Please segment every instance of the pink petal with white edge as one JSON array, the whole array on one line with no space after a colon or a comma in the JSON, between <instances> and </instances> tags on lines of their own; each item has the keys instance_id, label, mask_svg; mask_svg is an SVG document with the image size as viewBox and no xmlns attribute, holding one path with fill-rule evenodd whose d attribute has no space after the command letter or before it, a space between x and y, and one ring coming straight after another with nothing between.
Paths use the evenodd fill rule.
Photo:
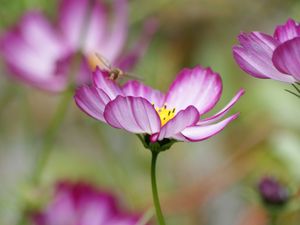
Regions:
<instances>
[{"instance_id":1,"label":"pink petal with white edge","mask_svg":"<svg viewBox=\"0 0 300 225\"><path fill-rule=\"evenodd\" d=\"M151 103L145 99L140 97L130 97L118 96L115 100L109 102L105 108L104 117L107 123L116 128L124 129L130 132L135 133L146 133L150 134L157 133L160 129L160 119L157 113Z\"/></svg>"},{"instance_id":2,"label":"pink petal with white edge","mask_svg":"<svg viewBox=\"0 0 300 225\"><path fill-rule=\"evenodd\" d=\"M190 141L186 138L180 133L173 135L173 137L172 138L178 141L187 142L188 142Z\"/></svg>"},{"instance_id":3,"label":"pink petal with white edge","mask_svg":"<svg viewBox=\"0 0 300 225\"><path fill-rule=\"evenodd\" d=\"M123 95L123 93L122 91L116 82L110 79L109 76L108 72L104 71L101 70L97 67L95 71L93 73L93 81L94 85L100 89L101 89L108 95L111 100L115 99L118 95Z\"/></svg>"},{"instance_id":4,"label":"pink petal with white edge","mask_svg":"<svg viewBox=\"0 0 300 225\"><path fill-rule=\"evenodd\" d=\"M67 51L67 48L65 47L65 43L61 36L54 29L50 23L40 12L36 11L27 12L22 18L21 22L18 26L18 30L20 35L28 46L30 46L35 51L41 54L44 53L43 56L51 58L54 56L58 56Z\"/></svg>"},{"instance_id":5,"label":"pink petal with white edge","mask_svg":"<svg viewBox=\"0 0 300 225\"><path fill-rule=\"evenodd\" d=\"M103 90L93 87L83 86L76 91L74 98L77 105L81 110L90 116L98 120L105 122L103 115L104 109L106 105L110 100L110 99Z\"/></svg>"},{"instance_id":6,"label":"pink petal with white edge","mask_svg":"<svg viewBox=\"0 0 300 225\"><path fill-rule=\"evenodd\" d=\"M214 107L219 100L222 92L222 82L220 76L209 68L205 69L199 66L192 69L183 69L179 74L171 86L167 94L165 103L166 103L168 108L176 108L176 111L179 111L191 105L197 108L200 114L204 114Z\"/></svg>"},{"instance_id":7,"label":"pink petal with white edge","mask_svg":"<svg viewBox=\"0 0 300 225\"><path fill-rule=\"evenodd\" d=\"M236 114L231 116L226 119L215 124L203 126L197 126L189 127L182 131L181 133L186 139L187 140L192 142L201 141L209 138L217 134L221 131L232 121L238 117L238 113Z\"/></svg>"},{"instance_id":8,"label":"pink petal with white edge","mask_svg":"<svg viewBox=\"0 0 300 225\"><path fill-rule=\"evenodd\" d=\"M286 41L290 40L298 36L300 36L300 31L299 26L294 20L290 19L283 25L277 26L274 33L274 38L276 39L281 43L285 42Z\"/></svg>"},{"instance_id":9,"label":"pink petal with white edge","mask_svg":"<svg viewBox=\"0 0 300 225\"><path fill-rule=\"evenodd\" d=\"M274 64L279 71L292 75L297 81L300 81L300 37L298 37L281 44L275 51L272 59L274 63ZM295 82L295 80L292 81Z\"/></svg>"},{"instance_id":10,"label":"pink petal with white edge","mask_svg":"<svg viewBox=\"0 0 300 225\"><path fill-rule=\"evenodd\" d=\"M190 106L183 110L182 110L176 114L176 116L164 125L161 129L157 138L159 140L161 140L165 138L170 138L174 135L181 132L182 131L186 128L195 125L199 120L200 116L198 111L194 106ZM153 142L153 137L152 140Z\"/></svg>"},{"instance_id":11,"label":"pink petal with white edge","mask_svg":"<svg viewBox=\"0 0 300 225\"><path fill-rule=\"evenodd\" d=\"M244 33L239 35L239 39L241 46L233 46L233 55L237 63L238 63L242 70L251 75L258 78L279 80L285 82L293 82L293 77L289 76L278 71L273 64L272 60L272 56L273 52L279 43L274 38L269 35L263 33L257 32L252 32L248 34Z\"/></svg>"},{"instance_id":12,"label":"pink petal with white edge","mask_svg":"<svg viewBox=\"0 0 300 225\"><path fill-rule=\"evenodd\" d=\"M96 47L98 47L103 38L105 32L106 26L106 15L104 7L99 1L81 0L61 0L59 12L59 24L62 31L65 37L68 41L69 46L74 50L78 50L83 46L86 51L91 50L95 50Z\"/></svg>"},{"instance_id":13,"label":"pink petal with white edge","mask_svg":"<svg viewBox=\"0 0 300 225\"><path fill-rule=\"evenodd\" d=\"M89 16L89 20L86 26L82 29L86 29L85 31L85 35L81 35L83 38L83 51L88 54L94 53L95 49L98 49L100 45L101 46L104 41L105 35L107 31L107 27L108 23L106 14L107 10L104 5L102 5L101 1L93 1L92 11L90 15L87 16Z\"/></svg>"},{"instance_id":14,"label":"pink petal with white edge","mask_svg":"<svg viewBox=\"0 0 300 225\"><path fill-rule=\"evenodd\" d=\"M240 89L230 102L220 111L214 115L208 118L202 119L196 124L199 125L204 125L213 123L217 121L223 117L235 104L240 98L240 97L244 95L245 91L244 89Z\"/></svg>"},{"instance_id":15,"label":"pink petal with white edge","mask_svg":"<svg viewBox=\"0 0 300 225\"><path fill-rule=\"evenodd\" d=\"M45 18L38 12L28 12L22 19L20 24L16 28L11 31L7 32L1 40L1 52L12 73L18 78L36 87L53 91L61 91L65 86L65 77L59 75L63 74L56 74L57 62L68 54L68 51L63 42Z\"/></svg>"},{"instance_id":16,"label":"pink petal with white edge","mask_svg":"<svg viewBox=\"0 0 300 225\"><path fill-rule=\"evenodd\" d=\"M55 62L52 61L48 62L41 57L40 57L26 45L25 46L24 41L14 35L8 35L6 40L2 40L1 47L1 54L2 54L10 72L12 76L19 80L37 88L53 92L59 92L65 89L67 81L66 76L63 76L63 74L55 74Z\"/></svg>"},{"instance_id":17,"label":"pink petal with white edge","mask_svg":"<svg viewBox=\"0 0 300 225\"><path fill-rule=\"evenodd\" d=\"M165 95L159 91L151 88L152 87L147 86L142 83L138 81L132 80L129 81L125 83L122 87L122 91L124 95L125 96L142 97L148 100L150 103L155 105L155 107L160 107L163 105L165 97Z\"/></svg>"},{"instance_id":18,"label":"pink petal with white edge","mask_svg":"<svg viewBox=\"0 0 300 225\"><path fill-rule=\"evenodd\" d=\"M127 37L128 27L128 4L127 0L115 0L114 3L113 11L115 16L112 22L112 26L110 32L108 30L108 32L105 39L103 43L97 50L102 55L111 62L114 62L117 58L121 52L124 46Z\"/></svg>"}]
</instances>

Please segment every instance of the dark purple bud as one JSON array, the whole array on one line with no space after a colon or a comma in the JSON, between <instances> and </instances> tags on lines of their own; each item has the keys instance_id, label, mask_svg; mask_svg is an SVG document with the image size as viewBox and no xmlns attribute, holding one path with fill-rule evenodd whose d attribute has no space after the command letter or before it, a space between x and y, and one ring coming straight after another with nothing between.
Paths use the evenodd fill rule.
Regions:
<instances>
[{"instance_id":1,"label":"dark purple bud","mask_svg":"<svg viewBox=\"0 0 300 225\"><path fill-rule=\"evenodd\" d=\"M261 197L264 202L271 205L283 205L288 201L289 197L289 192L288 188L281 183L275 178L266 176L261 179L258 185L258 190Z\"/></svg>"}]
</instances>

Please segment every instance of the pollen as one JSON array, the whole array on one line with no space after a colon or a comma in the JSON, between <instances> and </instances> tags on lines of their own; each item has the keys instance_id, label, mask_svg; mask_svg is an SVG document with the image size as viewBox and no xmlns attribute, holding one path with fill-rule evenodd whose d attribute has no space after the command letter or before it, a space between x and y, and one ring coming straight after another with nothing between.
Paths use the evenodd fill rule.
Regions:
<instances>
[{"instance_id":1,"label":"pollen","mask_svg":"<svg viewBox=\"0 0 300 225\"><path fill-rule=\"evenodd\" d=\"M171 109L168 109L166 103L164 106L160 108L161 107L155 107L155 109L159 115L161 122L161 126L163 126L169 121L174 118L176 109L175 108ZM154 107L154 104L153 105Z\"/></svg>"},{"instance_id":2,"label":"pollen","mask_svg":"<svg viewBox=\"0 0 300 225\"><path fill-rule=\"evenodd\" d=\"M97 56L96 54L91 54L87 57L87 61L90 69L93 71L95 70L97 66L101 69L104 69L105 67L104 63L102 62L101 61Z\"/></svg>"}]
</instances>

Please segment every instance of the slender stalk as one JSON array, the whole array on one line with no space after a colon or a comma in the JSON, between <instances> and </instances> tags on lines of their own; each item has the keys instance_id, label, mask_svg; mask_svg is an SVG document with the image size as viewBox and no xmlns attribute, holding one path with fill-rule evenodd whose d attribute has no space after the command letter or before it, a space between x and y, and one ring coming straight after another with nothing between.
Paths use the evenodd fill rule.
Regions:
<instances>
[{"instance_id":1,"label":"slender stalk","mask_svg":"<svg viewBox=\"0 0 300 225\"><path fill-rule=\"evenodd\" d=\"M291 91L287 89L284 90L286 91L296 96L296 97L300 98L300 95Z\"/></svg>"},{"instance_id":2,"label":"slender stalk","mask_svg":"<svg viewBox=\"0 0 300 225\"><path fill-rule=\"evenodd\" d=\"M67 89L69 90L66 90L61 99L56 112L55 113L45 134L44 139L43 145L39 156L38 161L34 170L34 173L32 177L32 183L37 186L40 182L41 176L43 172L50 154L52 148L53 148L55 137L55 135L58 131L66 114L68 107L72 97L73 93L71 88Z\"/></svg>"},{"instance_id":3,"label":"slender stalk","mask_svg":"<svg viewBox=\"0 0 300 225\"><path fill-rule=\"evenodd\" d=\"M279 224L277 223L278 221L278 217L277 213L271 212L269 214L269 225L275 225Z\"/></svg>"},{"instance_id":4,"label":"slender stalk","mask_svg":"<svg viewBox=\"0 0 300 225\"><path fill-rule=\"evenodd\" d=\"M73 84L74 78L72 75L76 70L78 65L81 58L81 54L77 53L73 58L68 76L69 86L63 95L60 102L56 112L45 134L43 144L38 161L36 165L32 179L32 185L38 185L40 181L42 173L45 167L52 148L54 143L55 135L59 129L61 125L67 111L70 102L73 95L74 88L72 84ZM90 19L90 13L89 13L92 9L95 0L90 0L88 12L85 16L86 24ZM86 32L81 32L81 43L85 38ZM86 27L82 27L82 31L86 30Z\"/></svg>"},{"instance_id":5,"label":"slender stalk","mask_svg":"<svg viewBox=\"0 0 300 225\"><path fill-rule=\"evenodd\" d=\"M166 225L162 212L160 204L159 197L157 189L156 176L156 165L157 159L159 152L152 151L151 169L151 176L152 192L154 205L156 212L156 214L159 225Z\"/></svg>"},{"instance_id":6,"label":"slender stalk","mask_svg":"<svg viewBox=\"0 0 300 225\"><path fill-rule=\"evenodd\" d=\"M298 93L300 93L300 89L294 84L291 85L296 89Z\"/></svg>"},{"instance_id":7,"label":"slender stalk","mask_svg":"<svg viewBox=\"0 0 300 225\"><path fill-rule=\"evenodd\" d=\"M17 94L19 90L13 85L12 84L8 84L3 88L5 89L1 92L0 101L0 113L2 113L7 106Z\"/></svg>"},{"instance_id":8,"label":"slender stalk","mask_svg":"<svg viewBox=\"0 0 300 225\"><path fill-rule=\"evenodd\" d=\"M68 77L68 82L69 86L63 95L60 102L56 112L53 117L48 128L45 133L41 151L39 153L38 161L34 169L30 182L31 185L38 186L40 182L43 172L54 144L56 134L58 131L66 114L69 104L73 95L74 87L74 81L75 77L73 76L76 71L78 65L80 65L81 55L79 52L73 56ZM26 212L27 206L25 202L22 207L22 212L20 217L17 222L18 225L23 225L27 223ZM85 20L87 24L90 19L90 13L92 9L95 0L90 0L90 7L85 16ZM83 26L80 39L81 45L83 45L83 41L86 37L86 34L85 30L87 26Z\"/></svg>"},{"instance_id":9,"label":"slender stalk","mask_svg":"<svg viewBox=\"0 0 300 225\"><path fill-rule=\"evenodd\" d=\"M16 224L19 225L27 225L28 224L27 221L28 223L27 219L26 214L27 216L26 212L27 213L26 211L22 210L21 214Z\"/></svg>"},{"instance_id":10,"label":"slender stalk","mask_svg":"<svg viewBox=\"0 0 300 225\"><path fill-rule=\"evenodd\" d=\"M39 153L40 154L38 157L38 161L33 171L33 174L31 178L30 183L31 185L38 186L40 182L42 175L43 172L46 165L53 146L55 140L55 136L59 129L66 114L70 100L73 94L72 89L68 88L63 95L60 102L56 112L53 117L47 130L44 137L44 141L42 145L42 148ZM16 224L19 225L23 225L27 224L27 204L23 203L20 217L19 218Z\"/></svg>"},{"instance_id":11,"label":"slender stalk","mask_svg":"<svg viewBox=\"0 0 300 225\"><path fill-rule=\"evenodd\" d=\"M294 95L299 98L300 98L300 88L296 85L300 85L300 83L298 82L293 83L292 85L297 92L297 93L294 92L290 90L286 89L284 90Z\"/></svg>"}]
</instances>

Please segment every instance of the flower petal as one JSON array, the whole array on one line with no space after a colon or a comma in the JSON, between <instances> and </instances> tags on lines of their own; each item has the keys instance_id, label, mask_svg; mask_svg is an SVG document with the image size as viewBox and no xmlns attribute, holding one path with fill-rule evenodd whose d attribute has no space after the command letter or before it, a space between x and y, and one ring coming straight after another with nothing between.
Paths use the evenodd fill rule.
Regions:
<instances>
[{"instance_id":1,"label":"flower petal","mask_svg":"<svg viewBox=\"0 0 300 225\"><path fill-rule=\"evenodd\" d=\"M269 78L285 82L290 82L294 79L292 77L282 73L277 70L273 64L272 60L272 56L273 52L279 43L269 35L258 32L252 32L248 34L244 33L239 35L239 39L241 46L233 46L233 54L236 61L238 63L242 70L251 75L258 78L268 79Z\"/></svg>"},{"instance_id":2,"label":"flower petal","mask_svg":"<svg viewBox=\"0 0 300 225\"><path fill-rule=\"evenodd\" d=\"M77 105L82 111L86 113L90 116L98 120L105 122L103 115L104 109L106 105L110 100L110 99L104 91L95 87L93 87L83 86L76 91L74 98Z\"/></svg>"},{"instance_id":3,"label":"flower petal","mask_svg":"<svg viewBox=\"0 0 300 225\"><path fill-rule=\"evenodd\" d=\"M54 196L48 205L41 211L32 213L34 224L41 225L64 225L68 224L87 225L136 225L141 216L137 214L135 215L124 212L118 207L117 200L112 194L98 190L94 187L86 183L80 181L76 183L71 183L67 181L63 181L58 184Z\"/></svg>"},{"instance_id":4,"label":"flower petal","mask_svg":"<svg viewBox=\"0 0 300 225\"><path fill-rule=\"evenodd\" d=\"M62 0L59 11L59 17L60 27L65 37L68 41L68 43L73 50L77 50L84 46L85 51L93 50L97 47L102 39L105 32L106 18L106 14L103 5L98 1L94 1L92 2L88 0Z\"/></svg>"},{"instance_id":5,"label":"flower petal","mask_svg":"<svg viewBox=\"0 0 300 225\"><path fill-rule=\"evenodd\" d=\"M196 125L198 126L189 127L183 130L181 133L187 140L192 142L201 141L209 138L215 135L224 129L228 123L229 123L238 117L238 113L236 114L231 116L222 121L219 122L215 124L203 126Z\"/></svg>"},{"instance_id":6,"label":"flower petal","mask_svg":"<svg viewBox=\"0 0 300 225\"><path fill-rule=\"evenodd\" d=\"M93 73L93 81L94 85L100 89L102 89L109 97L112 100L118 96L119 95L123 95L122 91L116 82L110 79L109 80L109 76L108 72L104 71L102 71L97 67L95 71Z\"/></svg>"},{"instance_id":7,"label":"flower petal","mask_svg":"<svg viewBox=\"0 0 300 225\"><path fill-rule=\"evenodd\" d=\"M245 90L244 89L240 89L230 102L220 111L214 115L208 118L202 119L196 124L199 125L204 125L213 123L217 121L223 117L235 104L245 92Z\"/></svg>"},{"instance_id":8,"label":"flower petal","mask_svg":"<svg viewBox=\"0 0 300 225\"><path fill-rule=\"evenodd\" d=\"M200 116L198 111L194 106L190 106L185 109L186 110L181 110L181 111L177 113L175 117L164 125L161 129L157 138L159 140L161 140L165 138L170 138L174 135L181 132L182 131L186 128L190 126L195 125L199 120Z\"/></svg>"},{"instance_id":9,"label":"flower petal","mask_svg":"<svg viewBox=\"0 0 300 225\"><path fill-rule=\"evenodd\" d=\"M1 53L3 56L6 63L13 74L18 78L36 87L52 91L60 91L65 87L66 81L66 77L56 71L58 61L64 58L69 53L63 42L45 18L39 12L28 12L22 19L20 24L18 24L16 28L6 33L1 40Z\"/></svg>"},{"instance_id":10,"label":"flower petal","mask_svg":"<svg viewBox=\"0 0 300 225\"><path fill-rule=\"evenodd\" d=\"M61 53L66 51L65 43L62 38L54 29L47 19L40 12L36 11L32 11L25 14L22 18L20 23L17 28L19 36L21 36L25 43L35 51L39 53L44 53L43 56L51 58L54 56L60 55Z\"/></svg>"},{"instance_id":11,"label":"flower petal","mask_svg":"<svg viewBox=\"0 0 300 225\"><path fill-rule=\"evenodd\" d=\"M195 106L201 115L207 112L214 107L219 100L222 92L222 82L220 76L209 68L205 69L199 66L192 69L185 69L180 72L176 79L171 86L167 94L165 103L167 104L168 108L176 108L176 111L179 111L191 105Z\"/></svg>"},{"instance_id":12,"label":"flower petal","mask_svg":"<svg viewBox=\"0 0 300 225\"><path fill-rule=\"evenodd\" d=\"M88 58L84 55L83 54L78 62L80 62L80 66L79 64L77 70L73 72L73 76L76 78L75 81L77 86L79 87L83 85L88 85L92 84L92 78L93 74L91 71L90 64L89 66Z\"/></svg>"},{"instance_id":13,"label":"flower petal","mask_svg":"<svg viewBox=\"0 0 300 225\"><path fill-rule=\"evenodd\" d=\"M147 86L140 82L135 80L130 80L123 85L122 90L123 94L126 96L142 97L148 100L150 103L155 105L155 107L160 107L163 105L164 101L165 95L159 91L151 88L152 87Z\"/></svg>"},{"instance_id":14,"label":"flower petal","mask_svg":"<svg viewBox=\"0 0 300 225\"><path fill-rule=\"evenodd\" d=\"M91 14L87 16L89 16L89 20L87 23L87 28L84 28L86 33L83 36L83 49L85 53L89 54L94 52L104 41L105 36L107 27L107 15L105 6L104 5L103 6L101 1L93 1L93 4Z\"/></svg>"},{"instance_id":15,"label":"flower petal","mask_svg":"<svg viewBox=\"0 0 300 225\"><path fill-rule=\"evenodd\" d=\"M112 11L114 12L115 16L114 20L112 22L113 24L111 28L111 31L106 34L106 40L104 40L103 45L99 47L98 51L99 51L101 55L102 55L111 62L114 62L117 58L121 52L124 46L125 41L126 41L128 29L128 4L127 0L115 0L114 3L114 7Z\"/></svg>"},{"instance_id":16,"label":"flower petal","mask_svg":"<svg viewBox=\"0 0 300 225\"><path fill-rule=\"evenodd\" d=\"M300 36L300 31L299 26L294 20L290 19L288 19L288 20L284 25L280 25L276 27L274 34L274 38L275 38L281 43L282 43L286 41L290 40L296 37Z\"/></svg>"},{"instance_id":17,"label":"flower petal","mask_svg":"<svg viewBox=\"0 0 300 225\"><path fill-rule=\"evenodd\" d=\"M150 134L157 133L160 129L160 120L158 115L151 103L145 99L140 97L130 97L118 96L115 100L109 102L105 108L104 115L105 120L113 127L127 130L127 131L135 133L146 133Z\"/></svg>"},{"instance_id":18,"label":"flower petal","mask_svg":"<svg viewBox=\"0 0 300 225\"><path fill-rule=\"evenodd\" d=\"M137 40L135 45L130 52L128 52L118 60L117 64L116 62L116 67L120 68L125 71L130 71L137 63L140 59L145 53L145 52L148 47L149 43L157 29L158 24L156 20L152 19L149 19L149 20L145 22L143 32L140 38Z\"/></svg>"},{"instance_id":19,"label":"flower petal","mask_svg":"<svg viewBox=\"0 0 300 225\"><path fill-rule=\"evenodd\" d=\"M282 44L278 46L273 55L272 61L273 59L274 64L278 70L284 73L291 74L296 80L300 81L300 37L297 37Z\"/></svg>"}]
</instances>

